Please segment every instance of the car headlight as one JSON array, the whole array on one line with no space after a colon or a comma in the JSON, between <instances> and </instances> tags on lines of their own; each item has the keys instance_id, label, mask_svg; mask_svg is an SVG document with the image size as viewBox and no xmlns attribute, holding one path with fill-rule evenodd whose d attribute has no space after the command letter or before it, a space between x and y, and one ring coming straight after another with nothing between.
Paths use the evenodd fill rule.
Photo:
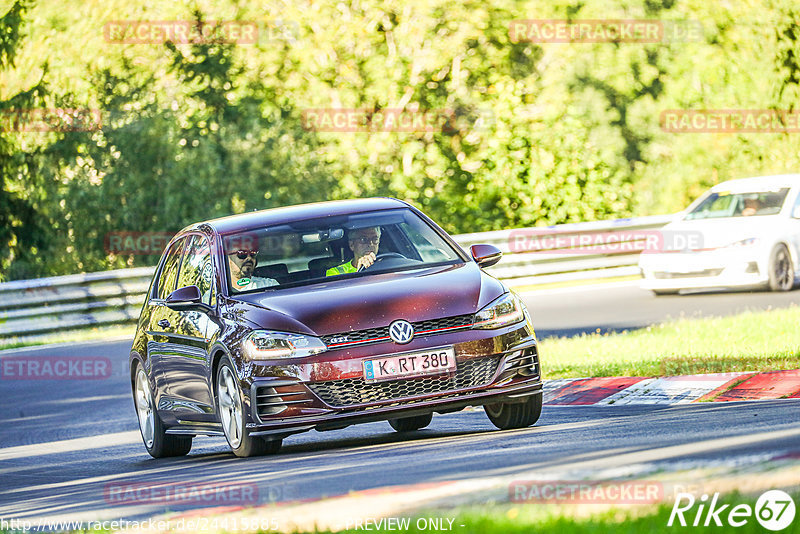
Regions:
<instances>
[{"instance_id":1,"label":"car headlight","mask_svg":"<svg viewBox=\"0 0 800 534\"><path fill-rule=\"evenodd\" d=\"M524 320L524 305L514 293L509 292L494 301L474 315L474 328L485 329L493 329L516 323Z\"/></svg>"},{"instance_id":2,"label":"car headlight","mask_svg":"<svg viewBox=\"0 0 800 534\"><path fill-rule=\"evenodd\" d=\"M726 248L733 247L740 247L753 246L759 243L759 239L754 237L734 242L726 246Z\"/></svg>"},{"instance_id":3,"label":"car headlight","mask_svg":"<svg viewBox=\"0 0 800 534\"><path fill-rule=\"evenodd\" d=\"M243 343L244 356L249 360L263 360L279 358L293 358L309 356L327 351L326 345L319 338L299 334L258 330L249 334Z\"/></svg>"}]
</instances>

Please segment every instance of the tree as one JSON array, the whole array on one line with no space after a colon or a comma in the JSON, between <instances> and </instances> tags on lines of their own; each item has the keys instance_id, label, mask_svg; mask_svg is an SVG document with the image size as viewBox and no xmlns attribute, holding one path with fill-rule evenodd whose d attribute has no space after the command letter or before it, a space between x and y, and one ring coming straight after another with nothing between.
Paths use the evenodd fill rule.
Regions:
<instances>
[{"instance_id":1,"label":"tree","mask_svg":"<svg viewBox=\"0 0 800 534\"><path fill-rule=\"evenodd\" d=\"M48 238L48 221L43 219L37 205L38 197L35 184L39 148L23 142L14 131L16 118L41 104L47 91L43 75L38 83L24 91L8 96L0 96L0 280L15 277L15 270L22 272L26 271L25 264L36 263L39 250L46 246ZM0 19L0 70L5 71L13 67L17 51L24 36L22 29L25 13L34 4L26 0L17 0Z\"/></svg>"}]
</instances>

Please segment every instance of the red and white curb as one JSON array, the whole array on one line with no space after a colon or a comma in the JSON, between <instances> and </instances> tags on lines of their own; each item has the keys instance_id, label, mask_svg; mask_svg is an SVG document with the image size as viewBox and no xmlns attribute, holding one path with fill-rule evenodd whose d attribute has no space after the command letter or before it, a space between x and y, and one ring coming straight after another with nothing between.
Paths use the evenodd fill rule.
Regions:
<instances>
[{"instance_id":1,"label":"red and white curb","mask_svg":"<svg viewBox=\"0 0 800 534\"><path fill-rule=\"evenodd\" d=\"M658 378L632 377L607 377L568 379L544 381L544 403L551 405L623 405L646 404L682 404L699 401L710 401L714 402L790 398L800 398L800 369L787 371L718 373Z\"/></svg>"}]
</instances>

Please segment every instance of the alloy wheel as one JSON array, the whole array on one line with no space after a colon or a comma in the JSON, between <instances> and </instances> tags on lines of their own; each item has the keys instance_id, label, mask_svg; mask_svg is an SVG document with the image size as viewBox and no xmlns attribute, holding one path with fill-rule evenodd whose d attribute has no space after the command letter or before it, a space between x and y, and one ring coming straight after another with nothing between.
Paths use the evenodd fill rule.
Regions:
<instances>
[{"instance_id":1,"label":"alloy wheel","mask_svg":"<svg viewBox=\"0 0 800 534\"><path fill-rule=\"evenodd\" d=\"M136 408L139 421L139 425L145 444L148 449L152 448L154 443L155 424L154 415L152 407L152 397L149 386L147 377L143 369L140 367L136 376Z\"/></svg>"},{"instance_id":2,"label":"alloy wheel","mask_svg":"<svg viewBox=\"0 0 800 534\"><path fill-rule=\"evenodd\" d=\"M780 288L784 290L789 289L793 283L789 257L785 248L781 248L778 252L775 259L775 275L776 281Z\"/></svg>"},{"instance_id":3,"label":"alloy wheel","mask_svg":"<svg viewBox=\"0 0 800 534\"><path fill-rule=\"evenodd\" d=\"M220 409L220 417L224 431L231 447L235 449L241 444L242 434L242 403L235 377L229 366L224 366L221 371L218 387L218 394Z\"/></svg>"}]
</instances>

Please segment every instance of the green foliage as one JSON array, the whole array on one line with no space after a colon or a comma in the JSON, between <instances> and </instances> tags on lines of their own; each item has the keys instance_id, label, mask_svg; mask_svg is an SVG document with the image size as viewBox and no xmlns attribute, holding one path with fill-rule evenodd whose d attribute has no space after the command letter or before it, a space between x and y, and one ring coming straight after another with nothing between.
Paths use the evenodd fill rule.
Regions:
<instances>
[{"instance_id":1,"label":"green foliage","mask_svg":"<svg viewBox=\"0 0 800 534\"><path fill-rule=\"evenodd\" d=\"M37 252L43 248L49 240L48 225L44 214L42 189L36 178L39 161L37 148L27 148L0 124L0 281L33 272L28 266L37 262ZM23 15L31 6L30 2L19 0L0 19L0 72L12 69L23 35ZM0 94L0 121L9 122L17 111L39 107L46 92L46 85L41 81L12 95Z\"/></svg>"},{"instance_id":2,"label":"green foliage","mask_svg":"<svg viewBox=\"0 0 800 534\"><path fill-rule=\"evenodd\" d=\"M204 0L186 4L87 0L70 4L15 2L0 24L0 107L42 105L103 110L103 127L96 131L37 134L0 131L3 188L0 200L0 269L8 279L154 263L154 256L119 257L104 250L104 237L111 232L172 232L194 221L255 209L327 199L387 195L413 202L452 232L469 232L679 211L711 184L730 178L797 170L799 156L792 134L671 134L660 129L659 116L664 109L793 108L800 93L800 36L798 10L789 0L712 5L694 0L596 0L590 3L505 0L449 2L442 0L367 0L357 3L272 0L268 5ZM515 19L648 19L701 22L704 34L697 40L656 43L535 43L511 41L508 25ZM103 25L114 20L177 20L242 20L260 25L257 44L113 44L103 38ZM307 108L396 109L439 112L449 119L439 131L397 132L331 132L307 130L301 116ZM30 37L22 41L23 18ZM46 97L43 76L53 93Z\"/></svg>"}]
</instances>

